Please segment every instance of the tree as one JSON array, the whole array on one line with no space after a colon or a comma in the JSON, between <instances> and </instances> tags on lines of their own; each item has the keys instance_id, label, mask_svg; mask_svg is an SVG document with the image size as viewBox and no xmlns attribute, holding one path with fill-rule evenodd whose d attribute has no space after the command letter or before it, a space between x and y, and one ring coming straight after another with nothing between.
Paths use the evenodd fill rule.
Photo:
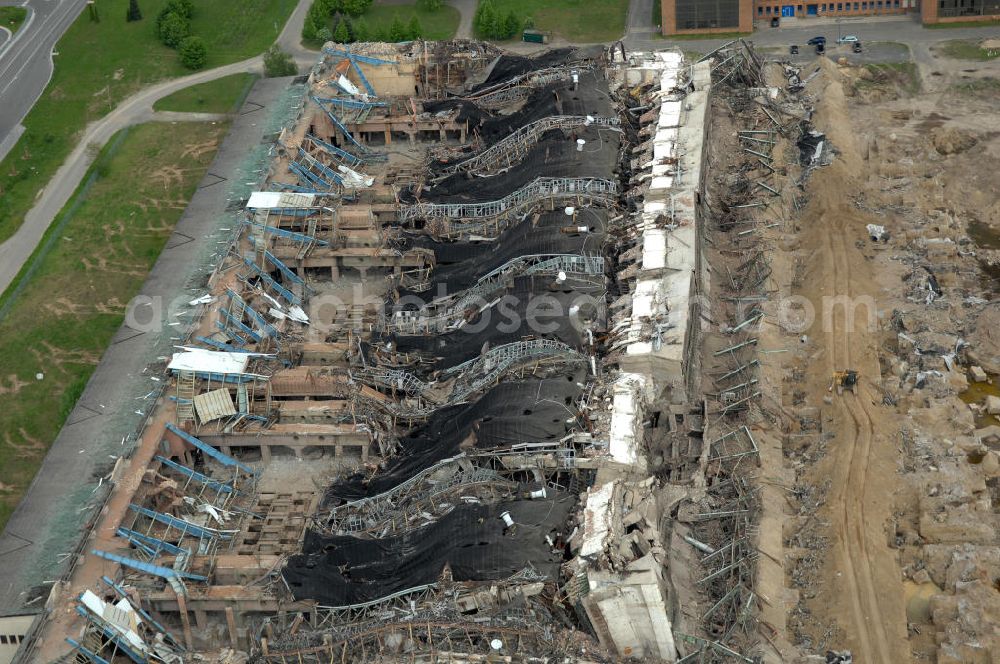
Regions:
<instances>
[{"instance_id":1,"label":"tree","mask_svg":"<svg viewBox=\"0 0 1000 664\"><path fill-rule=\"evenodd\" d=\"M492 0L481 0L474 17L474 27L479 36L485 38L490 38L495 22L497 12L493 4Z\"/></svg>"},{"instance_id":2,"label":"tree","mask_svg":"<svg viewBox=\"0 0 1000 664\"><path fill-rule=\"evenodd\" d=\"M421 11L428 12L438 11L444 4L443 0L417 0L416 5Z\"/></svg>"},{"instance_id":3,"label":"tree","mask_svg":"<svg viewBox=\"0 0 1000 664\"><path fill-rule=\"evenodd\" d=\"M180 44L179 51L179 55L182 65L191 70L197 70L203 68L207 62L207 47L203 39L197 36L188 36Z\"/></svg>"},{"instance_id":4,"label":"tree","mask_svg":"<svg viewBox=\"0 0 1000 664\"><path fill-rule=\"evenodd\" d=\"M138 21L142 19L142 15L141 10L138 4L138 0L130 0L129 5L127 12L127 21L130 22Z\"/></svg>"},{"instance_id":5,"label":"tree","mask_svg":"<svg viewBox=\"0 0 1000 664\"><path fill-rule=\"evenodd\" d=\"M355 41L361 42L374 41L372 38L373 32L363 18L355 21L353 25Z\"/></svg>"},{"instance_id":6,"label":"tree","mask_svg":"<svg viewBox=\"0 0 1000 664\"><path fill-rule=\"evenodd\" d=\"M522 23L511 9L507 14L505 20L505 38L509 39L515 36L522 28Z\"/></svg>"},{"instance_id":7,"label":"tree","mask_svg":"<svg viewBox=\"0 0 1000 664\"><path fill-rule=\"evenodd\" d=\"M310 7L304 20L302 34L304 40L311 41L319 38L318 33L321 29L329 27L330 14L323 0L316 0Z\"/></svg>"},{"instance_id":8,"label":"tree","mask_svg":"<svg viewBox=\"0 0 1000 664\"><path fill-rule=\"evenodd\" d=\"M422 27L417 16L413 15L407 26L408 39L413 40L417 40L423 37Z\"/></svg>"},{"instance_id":9,"label":"tree","mask_svg":"<svg viewBox=\"0 0 1000 664\"><path fill-rule=\"evenodd\" d=\"M372 4L373 0L340 0L341 9L345 13L353 17L358 17L365 13L369 9Z\"/></svg>"},{"instance_id":10,"label":"tree","mask_svg":"<svg viewBox=\"0 0 1000 664\"><path fill-rule=\"evenodd\" d=\"M388 41L393 42L407 41L407 35L406 28L398 15L395 15L390 25L389 30Z\"/></svg>"},{"instance_id":11,"label":"tree","mask_svg":"<svg viewBox=\"0 0 1000 664\"><path fill-rule=\"evenodd\" d=\"M190 33L190 25L187 19L171 11L163 17L159 24L158 33L161 41L167 46L171 48L177 48L180 44Z\"/></svg>"},{"instance_id":12,"label":"tree","mask_svg":"<svg viewBox=\"0 0 1000 664\"><path fill-rule=\"evenodd\" d=\"M264 54L264 69L266 77L279 77L296 75L298 72L297 67L289 54L281 50L277 44L273 44Z\"/></svg>"},{"instance_id":13,"label":"tree","mask_svg":"<svg viewBox=\"0 0 1000 664\"><path fill-rule=\"evenodd\" d=\"M338 23L333 33L333 40L338 43L345 44L351 42L350 32L348 28L346 19L338 22Z\"/></svg>"}]
</instances>

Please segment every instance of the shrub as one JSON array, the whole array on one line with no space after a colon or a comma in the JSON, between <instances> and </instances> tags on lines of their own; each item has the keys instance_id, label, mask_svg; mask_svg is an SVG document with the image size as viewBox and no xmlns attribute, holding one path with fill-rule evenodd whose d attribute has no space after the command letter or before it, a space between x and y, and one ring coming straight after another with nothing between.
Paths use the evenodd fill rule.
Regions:
<instances>
[{"instance_id":1,"label":"shrub","mask_svg":"<svg viewBox=\"0 0 1000 664\"><path fill-rule=\"evenodd\" d=\"M334 34L329 27L324 27L316 32L316 38L320 41L325 43L334 39Z\"/></svg>"},{"instance_id":2,"label":"shrub","mask_svg":"<svg viewBox=\"0 0 1000 664\"><path fill-rule=\"evenodd\" d=\"M291 56L283 51L275 43L264 53L264 69L266 77L278 77L294 75L298 73L298 69Z\"/></svg>"},{"instance_id":3,"label":"shrub","mask_svg":"<svg viewBox=\"0 0 1000 664\"><path fill-rule=\"evenodd\" d=\"M372 38L373 32L364 19L359 19L353 23L354 40L360 42L374 41Z\"/></svg>"},{"instance_id":4,"label":"shrub","mask_svg":"<svg viewBox=\"0 0 1000 664\"><path fill-rule=\"evenodd\" d=\"M194 70L202 69L207 64L207 47L203 39L197 36L188 36L180 43L179 52L180 60L183 66L189 69Z\"/></svg>"},{"instance_id":5,"label":"shrub","mask_svg":"<svg viewBox=\"0 0 1000 664\"><path fill-rule=\"evenodd\" d=\"M345 13L353 17L357 17L362 15L370 8L373 0L339 0L341 10Z\"/></svg>"},{"instance_id":6,"label":"shrub","mask_svg":"<svg viewBox=\"0 0 1000 664\"><path fill-rule=\"evenodd\" d=\"M158 33L160 40L167 46L171 48L177 48L180 44L190 33L190 24L188 19L174 12L170 12L164 16L159 22Z\"/></svg>"},{"instance_id":7,"label":"shrub","mask_svg":"<svg viewBox=\"0 0 1000 664\"><path fill-rule=\"evenodd\" d=\"M416 5L421 11L430 12L440 10L444 4L443 0L417 0Z\"/></svg>"}]
</instances>

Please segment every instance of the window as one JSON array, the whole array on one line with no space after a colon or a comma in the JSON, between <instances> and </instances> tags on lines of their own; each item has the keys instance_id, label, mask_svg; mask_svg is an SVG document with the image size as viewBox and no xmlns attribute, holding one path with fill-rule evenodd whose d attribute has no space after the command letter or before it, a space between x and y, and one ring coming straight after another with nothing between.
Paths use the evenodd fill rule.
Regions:
<instances>
[{"instance_id":1,"label":"window","mask_svg":"<svg viewBox=\"0 0 1000 664\"><path fill-rule=\"evenodd\" d=\"M798 5L797 10L800 14L803 12L803 5L799 4L801 5Z\"/></svg>"},{"instance_id":2,"label":"window","mask_svg":"<svg viewBox=\"0 0 1000 664\"><path fill-rule=\"evenodd\" d=\"M826 4L824 3L825 4L821 4L821 11L824 12L826 11Z\"/></svg>"},{"instance_id":3,"label":"window","mask_svg":"<svg viewBox=\"0 0 1000 664\"><path fill-rule=\"evenodd\" d=\"M771 14L772 9L769 5L767 8L766 6L766 14L769 15Z\"/></svg>"},{"instance_id":4,"label":"window","mask_svg":"<svg viewBox=\"0 0 1000 664\"><path fill-rule=\"evenodd\" d=\"M853 7L856 12L859 8L859 4L858 2L854 2L854 6Z\"/></svg>"},{"instance_id":5,"label":"window","mask_svg":"<svg viewBox=\"0 0 1000 664\"><path fill-rule=\"evenodd\" d=\"M881 0L877 0L876 5L878 9L882 9L883 5L883 1Z\"/></svg>"},{"instance_id":6,"label":"window","mask_svg":"<svg viewBox=\"0 0 1000 664\"><path fill-rule=\"evenodd\" d=\"M894 0L893 6L895 7L893 8L899 8L900 4L900 1L898 0Z\"/></svg>"},{"instance_id":7,"label":"window","mask_svg":"<svg viewBox=\"0 0 1000 664\"><path fill-rule=\"evenodd\" d=\"M842 3L838 3L837 7L837 11L842 11L843 9Z\"/></svg>"},{"instance_id":8,"label":"window","mask_svg":"<svg viewBox=\"0 0 1000 664\"><path fill-rule=\"evenodd\" d=\"M862 6L862 10L867 10L868 6L868 2L867 1L863 1L861 4Z\"/></svg>"},{"instance_id":9,"label":"window","mask_svg":"<svg viewBox=\"0 0 1000 664\"><path fill-rule=\"evenodd\" d=\"M0 645L6 645L7 643L7 639L6 635L4 635L0 634Z\"/></svg>"},{"instance_id":10,"label":"window","mask_svg":"<svg viewBox=\"0 0 1000 664\"><path fill-rule=\"evenodd\" d=\"M759 16L762 15L764 10L762 6L758 6L758 14Z\"/></svg>"}]
</instances>

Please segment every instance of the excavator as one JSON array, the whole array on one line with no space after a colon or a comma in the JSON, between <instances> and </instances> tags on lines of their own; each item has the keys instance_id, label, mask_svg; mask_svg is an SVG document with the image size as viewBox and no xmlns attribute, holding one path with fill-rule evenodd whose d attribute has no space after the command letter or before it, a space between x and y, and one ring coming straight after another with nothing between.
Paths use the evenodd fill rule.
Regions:
<instances>
[{"instance_id":1,"label":"excavator","mask_svg":"<svg viewBox=\"0 0 1000 664\"><path fill-rule=\"evenodd\" d=\"M858 378L858 371L848 369L841 371L834 371L831 384L828 390L831 393L836 386L838 395L842 394L845 388L854 393Z\"/></svg>"}]
</instances>

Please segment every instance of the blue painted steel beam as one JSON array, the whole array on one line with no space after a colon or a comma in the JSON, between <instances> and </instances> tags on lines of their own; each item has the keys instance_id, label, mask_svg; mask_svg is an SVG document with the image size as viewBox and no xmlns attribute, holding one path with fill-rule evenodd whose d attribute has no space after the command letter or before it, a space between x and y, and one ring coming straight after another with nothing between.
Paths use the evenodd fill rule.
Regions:
<instances>
[{"instance_id":1,"label":"blue painted steel beam","mask_svg":"<svg viewBox=\"0 0 1000 664\"><path fill-rule=\"evenodd\" d=\"M153 457L164 465L192 479L213 489L218 493L240 493L229 484L220 482L214 479L159 455Z\"/></svg>"},{"instance_id":2,"label":"blue painted steel beam","mask_svg":"<svg viewBox=\"0 0 1000 664\"><path fill-rule=\"evenodd\" d=\"M305 184L312 184L313 186L329 190L333 189L334 184L327 182L323 180L313 173L307 168L295 161L290 161L288 164L289 169L299 177L299 181Z\"/></svg>"},{"instance_id":3,"label":"blue painted steel beam","mask_svg":"<svg viewBox=\"0 0 1000 664\"><path fill-rule=\"evenodd\" d=\"M244 346L248 344L249 340L245 339L234 333L231 329L226 327L222 321L216 320L215 322L217 327L222 331L236 340L240 344L238 345Z\"/></svg>"},{"instance_id":4,"label":"blue painted steel beam","mask_svg":"<svg viewBox=\"0 0 1000 664\"><path fill-rule=\"evenodd\" d=\"M331 155L340 157L347 161L349 166L356 166L362 164L363 160L353 154L315 136L307 133L306 138L312 141L314 144L330 153Z\"/></svg>"},{"instance_id":5,"label":"blue painted steel beam","mask_svg":"<svg viewBox=\"0 0 1000 664\"><path fill-rule=\"evenodd\" d=\"M361 69L356 58L349 56L351 64L368 92L370 96L376 96L376 93L373 87Z\"/></svg>"},{"instance_id":6,"label":"blue painted steel beam","mask_svg":"<svg viewBox=\"0 0 1000 664\"><path fill-rule=\"evenodd\" d=\"M343 97L333 97L327 98L317 97L317 102L332 103L351 108L368 109L387 106L386 102L379 102L361 101Z\"/></svg>"},{"instance_id":7,"label":"blue painted steel beam","mask_svg":"<svg viewBox=\"0 0 1000 664\"><path fill-rule=\"evenodd\" d=\"M159 632L176 648L183 651L185 649L162 624L157 621L146 611L141 606L133 605L133 609ZM110 588L121 598L127 599L132 604L131 600L126 592L122 587L115 583L105 575L101 577L101 581Z\"/></svg>"},{"instance_id":8,"label":"blue painted steel beam","mask_svg":"<svg viewBox=\"0 0 1000 664\"><path fill-rule=\"evenodd\" d=\"M264 253L266 260L276 267L282 274L286 278L294 283L305 285L304 280L299 277L294 271L289 268L281 261L267 250Z\"/></svg>"},{"instance_id":9,"label":"blue painted steel beam","mask_svg":"<svg viewBox=\"0 0 1000 664\"><path fill-rule=\"evenodd\" d=\"M228 467L234 467L239 469L250 475L257 476L257 471L209 445L203 442L172 424L168 422L166 428L224 465Z\"/></svg>"},{"instance_id":10,"label":"blue painted steel beam","mask_svg":"<svg viewBox=\"0 0 1000 664\"><path fill-rule=\"evenodd\" d=\"M241 374L224 374L205 372L196 372L196 377L208 381L228 383L242 383L251 382L254 380L254 376Z\"/></svg>"},{"instance_id":11,"label":"blue painted steel beam","mask_svg":"<svg viewBox=\"0 0 1000 664\"><path fill-rule=\"evenodd\" d=\"M251 307L247 307L245 310L264 331L269 336L276 339L278 336L278 331L269 323L265 320L261 314Z\"/></svg>"},{"instance_id":12,"label":"blue painted steel beam","mask_svg":"<svg viewBox=\"0 0 1000 664\"><path fill-rule=\"evenodd\" d=\"M232 539L232 534L212 530L180 519L171 515L161 513L133 504L129 504L129 509L148 517L158 522L176 529L180 530L185 534L190 534L200 538L209 538Z\"/></svg>"},{"instance_id":13,"label":"blue painted steel beam","mask_svg":"<svg viewBox=\"0 0 1000 664\"><path fill-rule=\"evenodd\" d=\"M196 336L195 339L212 347L218 350L229 352L249 353L251 351L229 344L206 337L202 336Z\"/></svg>"},{"instance_id":14,"label":"blue painted steel beam","mask_svg":"<svg viewBox=\"0 0 1000 664\"><path fill-rule=\"evenodd\" d=\"M339 184L343 184L343 178L337 173L311 155L302 148L300 146L299 150L300 154L306 162L308 164L307 169L311 170L313 166L318 167L323 176L331 179Z\"/></svg>"},{"instance_id":15,"label":"blue painted steel beam","mask_svg":"<svg viewBox=\"0 0 1000 664\"><path fill-rule=\"evenodd\" d=\"M264 338L254 330L235 317L235 316L226 309L219 308L219 311L223 316L239 330L251 336L256 341L260 341Z\"/></svg>"},{"instance_id":16,"label":"blue painted steel beam","mask_svg":"<svg viewBox=\"0 0 1000 664\"><path fill-rule=\"evenodd\" d=\"M297 296L274 280L269 274L244 256L244 261L247 266L258 275L265 284L277 293L281 297L291 304L296 305L301 303L301 299Z\"/></svg>"},{"instance_id":17,"label":"blue painted steel beam","mask_svg":"<svg viewBox=\"0 0 1000 664\"><path fill-rule=\"evenodd\" d=\"M329 108L318 102L316 97L312 96L311 98L320 108L324 110L333 124L350 142L356 146L363 152L368 152L368 149L354 138L346 127Z\"/></svg>"},{"instance_id":18,"label":"blue painted steel beam","mask_svg":"<svg viewBox=\"0 0 1000 664\"><path fill-rule=\"evenodd\" d=\"M272 226L266 226L247 221L245 223L268 234L272 234L301 243L312 243L317 246L328 246L329 242L309 235Z\"/></svg>"},{"instance_id":19,"label":"blue painted steel beam","mask_svg":"<svg viewBox=\"0 0 1000 664\"><path fill-rule=\"evenodd\" d=\"M141 544L146 547L153 549L156 555L164 551L173 555L191 555L191 551L170 543L148 535L123 527L119 527L115 530L117 535L126 539L135 544Z\"/></svg>"},{"instance_id":20,"label":"blue painted steel beam","mask_svg":"<svg viewBox=\"0 0 1000 664\"><path fill-rule=\"evenodd\" d=\"M72 638L66 637L65 640L69 644L76 650L85 656L91 662L95 664L110 664L107 660L101 657L97 654L88 649Z\"/></svg>"},{"instance_id":21,"label":"blue painted steel beam","mask_svg":"<svg viewBox=\"0 0 1000 664\"><path fill-rule=\"evenodd\" d=\"M325 48L324 47L323 52L331 55L343 57L361 62L378 66L381 65L391 65L396 63L392 61L384 60L369 56L353 53L345 50Z\"/></svg>"},{"instance_id":22,"label":"blue painted steel beam","mask_svg":"<svg viewBox=\"0 0 1000 664\"><path fill-rule=\"evenodd\" d=\"M90 552L99 557L116 562L122 565L141 572L166 579L175 578L181 578L194 581L207 582L209 578L204 576L185 572L180 572L174 569L137 560L116 554L95 549Z\"/></svg>"}]
</instances>

